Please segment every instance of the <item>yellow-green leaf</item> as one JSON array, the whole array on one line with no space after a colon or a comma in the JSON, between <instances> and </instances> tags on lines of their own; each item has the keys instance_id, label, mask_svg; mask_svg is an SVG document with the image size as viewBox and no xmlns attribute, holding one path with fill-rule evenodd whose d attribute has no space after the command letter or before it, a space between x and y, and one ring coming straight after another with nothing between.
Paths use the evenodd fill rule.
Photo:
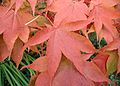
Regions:
<instances>
[{"instance_id":1,"label":"yellow-green leaf","mask_svg":"<svg viewBox=\"0 0 120 86\"><path fill-rule=\"evenodd\" d=\"M118 58L119 58L118 53L117 51L110 51L106 53L110 54L109 55L109 57L106 65L108 74L110 74L116 71L117 70Z\"/></svg>"}]
</instances>

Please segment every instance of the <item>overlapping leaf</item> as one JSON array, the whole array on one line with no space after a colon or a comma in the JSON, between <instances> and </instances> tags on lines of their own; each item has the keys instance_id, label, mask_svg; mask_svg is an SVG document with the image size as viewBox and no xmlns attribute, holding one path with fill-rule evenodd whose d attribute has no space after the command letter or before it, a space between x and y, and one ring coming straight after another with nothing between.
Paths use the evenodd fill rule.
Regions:
<instances>
[{"instance_id":1,"label":"overlapping leaf","mask_svg":"<svg viewBox=\"0 0 120 86\"><path fill-rule=\"evenodd\" d=\"M32 16L28 13L24 12L20 12L16 14L15 15L13 10L11 10L5 14L1 15L0 20L1 18L0 29L0 33L3 33L3 38L9 50L12 50L13 47L16 39L19 37L23 42L27 42L29 35L29 30L27 26L25 26L25 23L31 19L32 19ZM2 10L0 11L4 11L4 13L7 11ZM23 18L26 17L26 19Z\"/></svg>"},{"instance_id":2,"label":"overlapping leaf","mask_svg":"<svg viewBox=\"0 0 120 86\"><path fill-rule=\"evenodd\" d=\"M115 6L116 5L120 2L119 0L91 0L90 6L90 10L92 8L93 10L94 6L99 5L110 8L111 7Z\"/></svg>"},{"instance_id":3,"label":"overlapping leaf","mask_svg":"<svg viewBox=\"0 0 120 86\"><path fill-rule=\"evenodd\" d=\"M8 57L10 53L3 39L2 35L0 35L0 61L4 61L6 58L7 57Z\"/></svg>"},{"instance_id":4,"label":"overlapping leaf","mask_svg":"<svg viewBox=\"0 0 120 86\"><path fill-rule=\"evenodd\" d=\"M68 85L66 86L75 86L73 85L78 86L88 86L86 85L92 86L96 86L94 82L87 78L83 75L77 71L73 64L67 59L66 60L64 56L62 56L62 59L58 69L52 81L50 81L50 76L47 70L43 72L38 75L37 76L37 80L35 77L34 80L32 76L31 80L32 78L34 82L33 86L35 85L36 86L40 86L38 85L45 86L62 86L60 85L64 86ZM34 70L35 63L31 64L30 68L33 68ZM43 65L47 65L45 64L40 64L38 68L42 68L40 66ZM35 60L36 64L37 64L37 63Z\"/></svg>"},{"instance_id":5,"label":"overlapping leaf","mask_svg":"<svg viewBox=\"0 0 120 86\"><path fill-rule=\"evenodd\" d=\"M107 81L106 77L104 75L100 69L94 63L85 61L85 59L90 57L90 55L92 55L95 50L91 43L90 44L89 40L82 36L76 33L72 32L68 32L69 30L71 28L73 28L72 25L64 25L62 26L57 27L59 28L55 28L50 26L47 28L45 28L41 31L40 31L26 43L25 47L32 46L43 42L47 40L48 40L47 51L46 56L47 54L48 66L48 72L50 76L51 80L53 78L59 66L61 59L62 52L73 64L74 64L79 71L81 73L85 76L94 81L98 82ZM80 51L86 52L88 54L84 55L81 55ZM91 76L94 74L96 74L96 77ZM81 23L80 23L77 25L81 27ZM67 29L65 28L68 28L68 30L67 32ZM89 71L89 72L87 71L88 69Z\"/></svg>"},{"instance_id":6,"label":"overlapping leaf","mask_svg":"<svg viewBox=\"0 0 120 86\"><path fill-rule=\"evenodd\" d=\"M106 39L108 43L114 40L107 40L106 38L111 37L113 39L118 37L119 36L117 30L113 24L113 19L119 18L120 17L120 13L115 10L114 9L102 6L103 5L105 5L103 4L108 2L106 1L104 1L104 3L100 0L100 3L99 0L92 0L91 3L92 5L94 1L95 4L94 7L91 12L90 15L91 18L93 18L94 25L97 35L100 36L104 37L105 35L105 40ZM108 36L104 34L106 34L109 33L109 35ZM91 6L90 9L92 8Z\"/></svg>"},{"instance_id":7,"label":"overlapping leaf","mask_svg":"<svg viewBox=\"0 0 120 86\"><path fill-rule=\"evenodd\" d=\"M54 4L51 4L48 8L48 10L55 12L57 12L55 16L54 23L56 26L60 24L62 22L63 23L74 22L82 20L87 20L87 16L89 12L87 5L82 1L74 0L56 0L52 3ZM64 2L64 6L63 4Z\"/></svg>"},{"instance_id":8,"label":"overlapping leaf","mask_svg":"<svg viewBox=\"0 0 120 86\"><path fill-rule=\"evenodd\" d=\"M86 78L76 70L72 64L66 62L66 64L63 60L62 62L64 63L60 64L60 67L53 81L53 82L52 86L95 86L93 82L87 78ZM63 82L65 83L62 83Z\"/></svg>"},{"instance_id":9,"label":"overlapping leaf","mask_svg":"<svg viewBox=\"0 0 120 86\"><path fill-rule=\"evenodd\" d=\"M25 26L25 22L26 23L31 19L34 17L30 16L32 15L24 11L21 11L16 14L15 15L14 10L9 10L11 11L6 10L9 8L3 7L1 5L0 10L1 14L0 15L0 34L3 34L3 39L5 44L3 45L6 45L8 50L8 52L5 53L8 53L9 52L9 55L12 55L13 59L17 65L19 64L22 58L23 57L19 57L18 59L19 50L20 52L23 46L23 43L27 42L27 41L29 37L29 30L28 26ZM16 39L20 39L22 41L17 42L18 40ZM4 57L4 58L8 58L6 57L8 56ZM3 53L2 51L1 53Z\"/></svg>"},{"instance_id":10,"label":"overlapping leaf","mask_svg":"<svg viewBox=\"0 0 120 86\"><path fill-rule=\"evenodd\" d=\"M11 4L8 10L8 8L1 6L0 7L0 44L1 42L0 49L0 61L3 61L8 56L12 56L13 60L16 64L18 66L22 58L23 51L28 47L43 43L43 42L47 41L47 49L45 57L41 57L36 60L31 64L22 68L32 68L40 73L33 77L30 82L29 86L57 86L96 86L103 84L107 85L108 80L107 77L110 73L112 73L116 71L120 72L120 41L119 34L114 24L113 20L119 18L120 18L120 12L117 10L115 10L115 6L120 2L119 0L45 0L47 3L47 7L45 13L49 11L54 12L55 15L53 24L48 17L44 15L49 22L46 26L41 26L44 28L39 29L35 35L28 40L29 36L29 29L26 25L36 20L32 19L31 14L24 11L19 10L25 0L11 0ZM97 51L96 50L88 39L84 36L83 32L81 36L78 31L82 29L84 31L90 30L92 29L88 26L92 26L96 31L97 35L100 40L104 37L108 44L107 46ZM35 13L35 6L38 0L28 0L31 6L33 13ZM92 59L89 57L95 53L95 52L99 53ZM63 61L63 55L67 59ZM23 49L21 48L25 42ZM27 20L31 20L30 22ZM89 59L90 61L86 61Z\"/></svg>"},{"instance_id":11,"label":"overlapping leaf","mask_svg":"<svg viewBox=\"0 0 120 86\"><path fill-rule=\"evenodd\" d=\"M15 3L15 12L17 12L23 4L23 2L27 1L25 0L11 0L11 4L10 9ZM32 1L34 0L28 0L28 1L30 4L34 15L35 11L35 7L37 2L37 0Z\"/></svg>"},{"instance_id":12,"label":"overlapping leaf","mask_svg":"<svg viewBox=\"0 0 120 86\"><path fill-rule=\"evenodd\" d=\"M120 51L120 39L118 38L112 42L108 45L102 49L101 50L101 51L106 52L107 52L107 53L109 56L109 58L106 65L107 65L107 69L109 73L112 73L116 71L120 72L120 68L119 70L120 66L119 63L120 65L120 59L119 61L120 57L119 53Z\"/></svg>"}]
</instances>

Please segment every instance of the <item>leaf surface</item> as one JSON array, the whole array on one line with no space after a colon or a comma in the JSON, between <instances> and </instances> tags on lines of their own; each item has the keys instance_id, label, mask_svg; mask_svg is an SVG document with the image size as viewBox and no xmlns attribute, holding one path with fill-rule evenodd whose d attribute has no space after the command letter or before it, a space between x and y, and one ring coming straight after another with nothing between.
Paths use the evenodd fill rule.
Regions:
<instances>
[{"instance_id":1,"label":"leaf surface","mask_svg":"<svg viewBox=\"0 0 120 86\"><path fill-rule=\"evenodd\" d=\"M18 11L23 4L24 1L27 1L25 0L12 0L11 3L11 7L14 3L15 5L15 13ZM35 12L35 8L37 1L38 0L28 0L28 1L30 4L34 15Z\"/></svg>"},{"instance_id":2,"label":"leaf surface","mask_svg":"<svg viewBox=\"0 0 120 86\"><path fill-rule=\"evenodd\" d=\"M50 30L51 31L44 33L46 34L44 34L38 37L38 36L39 33L37 34L28 41L25 46L27 47L29 44L29 46L33 45L32 46L43 42L44 41L48 40L47 51L46 55L48 60L48 72L51 80L54 77L60 63L61 59L62 52L71 62L72 62L79 71L82 74L92 80L95 81L101 82L102 81L107 81L106 77L104 75L101 70L97 67L97 65L91 62L89 62L85 61L85 58L89 58L90 56L91 55L92 55L95 50L93 46L88 39L83 36L80 35L74 32L69 32L69 28L72 28L69 25L67 26L68 30L67 32L67 28L65 31L64 28L65 27L66 29L66 27L60 26L56 28L52 27L50 27L46 28ZM86 52L88 54L84 55L81 55L80 51ZM93 77L92 74L96 74L96 77ZM45 40L43 40L43 37L45 37ZM88 69L84 69L85 66ZM87 71L89 68L90 72ZM46 35L49 34L51 35ZM37 39L38 40L39 40L38 42ZM36 40L37 42L35 42ZM43 30L44 32L44 29ZM37 38L39 39L36 38L39 37Z\"/></svg>"},{"instance_id":3,"label":"leaf surface","mask_svg":"<svg viewBox=\"0 0 120 86\"><path fill-rule=\"evenodd\" d=\"M109 58L106 65L107 65L108 71L110 73L114 71L118 70L119 73L120 69L119 71L120 66L119 64L120 62L119 58L120 60L120 54L119 56L120 52L119 54L120 50L120 38L118 38L116 39L108 44L108 45L102 48L101 51L105 53L106 51L108 53L109 57Z\"/></svg>"},{"instance_id":4,"label":"leaf surface","mask_svg":"<svg viewBox=\"0 0 120 86\"><path fill-rule=\"evenodd\" d=\"M110 51L112 52L108 52L109 56L108 61L107 59L107 64L106 65L108 74L111 74L117 70L118 63L119 59L118 61L119 58L118 53L115 51Z\"/></svg>"},{"instance_id":5,"label":"leaf surface","mask_svg":"<svg viewBox=\"0 0 120 86\"><path fill-rule=\"evenodd\" d=\"M10 53L3 39L3 37L4 36L0 35L0 61L4 61L9 55Z\"/></svg>"},{"instance_id":6,"label":"leaf surface","mask_svg":"<svg viewBox=\"0 0 120 86\"><path fill-rule=\"evenodd\" d=\"M36 86L50 86L50 78L48 72L46 72L39 74L39 75L36 80L35 85Z\"/></svg>"},{"instance_id":7,"label":"leaf surface","mask_svg":"<svg viewBox=\"0 0 120 86\"><path fill-rule=\"evenodd\" d=\"M92 9L91 13L90 11L90 16L93 20L95 29L96 32L98 37L99 37L99 35L103 33L103 34L107 34L108 31L110 33L112 38L118 38L119 36L118 31L117 30L113 24L113 19L119 18L120 17L120 13L115 10L111 9L112 8L107 8L100 5L98 5L94 6L94 9ZM100 35L103 37L105 36L106 39L106 35L102 35L104 36Z\"/></svg>"},{"instance_id":8,"label":"leaf surface","mask_svg":"<svg viewBox=\"0 0 120 86\"><path fill-rule=\"evenodd\" d=\"M22 59L23 58L18 56L21 54L19 54L22 49L23 45L23 42L19 39L17 39L14 45L11 55L12 59L16 64L17 68L18 67Z\"/></svg>"},{"instance_id":9,"label":"leaf surface","mask_svg":"<svg viewBox=\"0 0 120 86\"><path fill-rule=\"evenodd\" d=\"M33 62L33 63L26 66L24 66L20 69L29 68L31 68L35 70L35 71L42 72L46 71L47 69L48 64L47 61L46 57L44 56L45 57L40 57Z\"/></svg>"},{"instance_id":10,"label":"leaf surface","mask_svg":"<svg viewBox=\"0 0 120 86\"><path fill-rule=\"evenodd\" d=\"M108 55L104 53L100 53L92 60L96 65L97 63L97 65L101 70L105 75L107 71L106 67L106 64L108 60L109 55Z\"/></svg>"},{"instance_id":11,"label":"leaf surface","mask_svg":"<svg viewBox=\"0 0 120 86\"><path fill-rule=\"evenodd\" d=\"M90 8L92 8L96 5L101 5L105 7L109 7L109 8L114 6L118 4L120 1L118 0L91 0L90 4Z\"/></svg>"},{"instance_id":12,"label":"leaf surface","mask_svg":"<svg viewBox=\"0 0 120 86\"><path fill-rule=\"evenodd\" d=\"M66 60L62 60L62 61L60 65L57 73L54 79L53 80L52 86L95 86L93 82L87 78L86 78L80 73L79 73L73 65L73 64L70 63L70 62Z\"/></svg>"},{"instance_id":13,"label":"leaf surface","mask_svg":"<svg viewBox=\"0 0 120 86\"><path fill-rule=\"evenodd\" d=\"M0 29L1 27L0 32L1 33L3 33L3 38L7 46L10 51L12 50L15 42L18 37L25 43L26 42L27 42L29 35L29 28L26 26L25 25L26 22L29 22L27 21L33 18L29 13L25 12L20 12L16 14L15 15L13 10L11 10L4 15L0 17L1 19ZM27 16L25 20L24 16Z\"/></svg>"},{"instance_id":14,"label":"leaf surface","mask_svg":"<svg viewBox=\"0 0 120 86\"><path fill-rule=\"evenodd\" d=\"M88 15L89 11L87 6L83 1L71 0L57 0L53 2L54 3L49 6L51 7L48 7L48 10L50 10L54 12L57 12L55 16L54 23L57 27L61 22L64 23L73 22L83 20L87 20L87 16L85 15ZM64 2L64 6L63 4Z\"/></svg>"}]
</instances>

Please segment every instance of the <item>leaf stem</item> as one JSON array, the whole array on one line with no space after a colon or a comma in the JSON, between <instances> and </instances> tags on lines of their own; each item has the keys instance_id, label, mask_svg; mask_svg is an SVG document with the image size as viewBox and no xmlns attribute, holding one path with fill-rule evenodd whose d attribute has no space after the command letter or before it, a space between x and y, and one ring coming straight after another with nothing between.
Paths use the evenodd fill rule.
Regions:
<instances>
[{"instance_id":1,"label":"leaf stem","mask_svg":"<svg viewBox=\"0 0 120 86\"><path fill-rule=\"evenodd\" d=\"M33 19L25 24L26 25L30 24L31 23L36 20L36 19L40 17L40 15L37 16Z\"/></svg>"}]
</instances>

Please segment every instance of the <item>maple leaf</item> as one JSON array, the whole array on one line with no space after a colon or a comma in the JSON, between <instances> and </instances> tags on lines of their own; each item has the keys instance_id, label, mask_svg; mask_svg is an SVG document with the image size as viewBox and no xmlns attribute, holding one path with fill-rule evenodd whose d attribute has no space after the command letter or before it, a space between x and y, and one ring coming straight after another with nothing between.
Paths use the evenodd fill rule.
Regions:
<instances>
[{"instance_id":1,"label":"maple leaf","mask_svg":"<svg viewBox=\"0 0 120 86\"><path fill-rule=\"evenodd\" d=\"M51 11L56 12L55 19L54 18L54 23L57 27L61 22L64 23L73 22L83 20L87 20L87 16L89 12L87 5L85 4L83 0L82 1L72 0L57 0L53 2L54 3L49 6L48 7L47 9ZM64 2L64 6L63 4Z\"/></svg>"},{"instance_id":2,"label":"maple leaf","mask_svg":"<svg viewBox=\"0 0 120 86\"><path fill-rule=\"evenodd\" d=\"M15 14L15 11L13 10L9 10L8 12L8 8L0 6L0 13L1 11L0 18L0 34L3 34L3 38L4 42L2 43L6 43L3 45L6 45L8 50L9 51L5 50L7 51L6 54L9 52L9 56L12 56L13 61L15 62L17 67L18 67L19 64L22 58L22 57L19 56L19 50L20 52L23 46L23 43L27 42L29 35L29 31L30 33L28 26L25 25L26 21L27 23L29 19L30 21L33 17L30 14L25 11L21 11ZM0 52L4 54L4 52L2 51ZM8 56L4 57L4 58L8 58L6 57Z\"/></svg>"},{"instance_id":3,"label":"maple leaf","mask_svg":"<svg viewBox=\"0 0 120 86\"><path fill-rule=\"evenodd\" d=\"M33 63L26 66L23 66L21 69L21 70L25 68L30 68L34 69L34 70L39 72L43 72L47 70L47 60L45 56L44 57L40 57L33 62Z\"/></svg>"},{"instance_id":4,"label":"maple leaf","mask_svg":"<svg viewBox=\"0 0 120 86\"><path fill-rule=\"evenodd\" d=\"M40 74L39 74L35 82L35 86L51 86L50 83L50 78L48 72L44 72Z\"/></svg>"},{"instance_id":5,"label":"maple leaf","mask_svg":"<svg viewBox=\"0 0 120 86\"><path fill-rule=\"evenodd\" d=\"M87 85L94 86L94 83L90 80L86 78L77 71L71 62L67 61L67 59L63 58L60 64L59 68L55 77L54 78L52 83L51 84L53 86L75 86L73 85L78 86L80 85L85 86ZM31 86L31 85L32 84L32 86L34 86L34 85L37 86L41 85L42 86L50 86L50 79L49 75L47 71L47 70L42 73L38 75L31 77L31 82L29 83L31 83L29 86ZM38 62L38 60L37 60L30 65L28 65L29 67L34 69L36 65ZM43 63L40 65L39 63L38 70L41 65L46 65L46 62L45 64ZM62 79L59 77L63 77L64 75L64 78ZM45 56L44 59L46 59ZM43 60L44 61L42 58L41 61ZM38 71L41 72L41 70ZM72 81L72 83L69 82ZM65 81L64 83L62 82Z\"/></svg>"},{"instance_id":6,"label":"maple leaf","mask_svg":"<svg viewBox=\"0 0 120 86\"><path fill-rule=\"evenodd\" d=\"M3 39L3 37L4 36L0 35L0 62L5 60L7 56L9 56L10 53Z\"/></svg>"},{"instance_id":7,"label":"maple leaf","mask_svg":"<svg viewBox=\"0 0 120 86\"><path fill-rule=\"evenodd\" d=\"M108 44L114 40L114 38L110 32L104 27L103 27L99 35L99 37L100 41L103 37L105 39ZM109 40L108 38L109 36ZM115 34L115 33L114 32L114 34ZM117 32L117 34L118 34L118 33ZM117 36L116 35L116 37L117 37Z\"/></svg>"},{"instance_id":8,"label":"maple leaf","mask_svg":"<svg viewBox=\"0 0 120 86\"><path fill-rule=\"evenodd\" d=\"M118 58L119 59L118 53L115 51L109 51L107 52L109 56L109 57L106 64L108 74L111 74L113 73L117 70L118 60L119 62Z\"/></svg>"},{"instance_id":9,"label":"maple leaf","mask_svg":"<svg viewBox=\"0 0 120 86\"><path fill-rule=\"evenodd\" d=\"M48 46L48 47L52 47L50 48L56 51L55 52L57 52L57 47L58 49L58 53L60 51L59 46L62 44L59 45L60 38L59 40L60 36L56 35L62 32L63 26L62 27L54 29L54 27L49 27L52 29L46 29L46 28L41 31L38 31L35 36L30 39L26 44L25 46L31 46L42 43L43 42L49 39ZM66 28L64 25L64 29L68 29L67 28L69 29L67 25ZM51 45L51 44L55 46L53 48ZM55 54L57 55L61 55L61 53L59 54ZM56 38L54 40L54 37L58 37ZM50 43L52 42L55 44ZM71 28L73 29L72 26ZM83 40L85 40L84 38ZM52 53L54 54L54 52ZM87 42L86 43L87 45Z\"/></svg>"},{"instance_id":10,"label":"maple leaf","mask_svg":"<svg viewBox=\"0 0 120 86\"><path fill-rule=\"evenodd\" d=\"M19 57L19 53L22 49L24 43L19 39L17 39L14 44L14 45L11 55L12 60L16 63L16 67L18 67L22 59L22 57Z\"/></svg>"},{"instance_id":11,"label":"maple leaf","mask_svg":"<svg viewBox=\"0 0 120 86\"><path fill-rule=\"evenodd\" d=\"M118 4L120 1L118 0L91 0L90 5L90 9L91 9L95 8L93 7L97 5L102 5L104 7L109 7L109 8L114 6Z\"/></svg>"},{"instance_id":12,"label":"maple leaf","mask_svg":"<svg viewBox=\"0 0 120 86\"><path fill-rule=\"evenodd\" d=\"M107 73L106 64L108 60L109 55L108 55L104 53L98 53L96 57L92 60L101 70L105 75Z\"/></svg>"},{"instance_id":13,"label":"maple leaf","mask_svg":"<svg viewBox=\"0 0 120 86\"><path fill-rule=\"evenodd\" d=\"M80 22L76 24L73 23L73 25L71 24L68 24L62 25L58 27L48 26L48 28L44 28L44 29L37 32L35 36L34 36L25 44L24 49L29 46L33 46L41 43L47 40L48 40L47 51L46 55L48 62L48 72L51 80L53 78L59 66L61 59L62 52L71 62L72 62L79 71L80 73L94 81L100 82L103 81L107 81L107 80L101 70L95 64L91 62L87 62L85 59L91 56L95 50L93 46L90 42L89 40L82 36L78 34L73 32L69 32L69 29L74 31L76 28L75 24L76 25L78 26L77 29L77 31L79 26L79 28L83 27L82 24L84 24ZM88 53L85 55L81 55L80 52L81 51ZM91 74L96 74L96 77L92 77L94 76ZM86 71L89 70L90 72ZM87 22L86 24L88 24ZM67 30L68 28L68 32ZM86 70L85 68L86 66Z\"/></svg>"},{"instance_id":14,"label":"maple leaf","mask_svg":"<svg viewBox=\"0 0 120 86\"><path fill-rule=\"evenodd\" d=\"M23 66L21 69L21 70L25 68L30 68L34 69L34 70L39 72L39 74L35 74L37 75L31 77L30 81L29 86L40 86L38 85L43 86L50 86L50 79L49 75L47 71L47 65L48 65L46 56L42 57L40 57L33 62L33 63L26 66Z\"/></svg>"},{"instance_id":15,"label":"maple leaf","mask_svg":"<svg viewBox=\"0 0 120 86\"><path fill-rule=\"evenodd\" d=\"M22 5L24 1L27 1L25 0L11 0L11 5L9 9L15 4L15 13L19 10ZM38 0L28 0L29 4L30 3L33 13L33 16L35 12L35 8L37 1Z\"/></svg>"},{"instance_id":16,"label":"maple leaf","mask_svg":"<svg viewBox=\"0 0 120 86\"><path fill-rule=\"evenodd\" d=\"M90 13L90 17L93 19L95 30L97 34L98 38L100 35L100 39L101 38L105 36L105 40L106 39L108 43L112 41L111 40L107 40L106 38L111 37L111 39L113 39L119 37L118 31L117 30L113 24L113 19L116 19L120 17L120 16L119 12L110 8L103 7L102 5L98 5L94 6L94 7ZM108 36L105 34L109 33L109 35Z\"/></svg>"},{"instance_id":17,"label":"maple leaf","mask_svg":"<svg viewBox=\"0 0 120 86\"><path fill-rule=\"evenodd\" d=\"M62 58L62 60L59 67L55 77L53 80L52 86L95 86L93 82L87 78L85 78L82 74L78 72L71 62L70 62L66 60L63 60Z\"/></svg>"},{"instance_id":18,"label":"maple leaf","mask_svg":"<svg viewBox=\"0 0 120 86\"><path fill-rule=\"evenodd\" d=\"M9 50L12 51L15 41L18 37L24 42L27 42L29 35L29 28L26 26L25 25L26 22L29 22L27 21L33 18L29 13L28 13L24 11L23 13L22 11L16 14L15 15L13 10L11 10L4 15L0 16L1 23L0 24L0 29L1 27L0 32L0 34L3 33L3 38ZM7 11L2 10L5 12ZM25 17L27 18L24 18Z\"/></svg>"},{"instance_id":19,"label":"maple leaf","mask_svg":"<svg viewBox=\"0 0 120 86\"><path fill-rule=\"evenodd\" d=\"M120 71L120 38L118 38L116 39L110 43L106 46L101 49L102 52L107 52L107 53L109 56L109 58L106 65L107 65L108 74L109 73L111 73L117 70L119 73ZM113 66L113 64L114 64L114 65ZM112 65L112 66L111 67L111 65Z\"/></svg>"},{"instance_id":20,"label":"maple leaf","mask_svg":"<svg viewBox=\"0 0 120 86\"><path fill-rule=\"evenodd\" d=\"M0 61L2 61L8 56L12 56L13 61L17 64L17 68L22 58L23 52L27 47L38 52L34 46L43 42L47 41L47 49L45 57L41 57L36 60L31 64L22 68L31 68L37 71L38 75L34 76L31 78L29 86L33 86L33 85L37 86L41 85L42 86L80 86L78 85L85 86L94 86L103 85L107 86L108 79L107 76L111 73L116 72L114 71L120 72L120 39L119 34L114 24L113 20L120 18L120 12L117 10L115 10L115 6L118 4L119 0L47 0L47 7L45 11L52 19L48 19L47 14L44 22L41 18L42 23L42 28L39 29L35 35L28 40L29 34L29 28L25 25L27 25L33 21L39 16L32 20L30 18L32 18L30 14L23 11L19 10L24 1L25 0L11 0L11 5L8 9L0 5L0 44L1 42L0 49ZM91 31L91 29L89 26L87 27L88 24L96 31L97 35L100 40L104 37L108 44L108 45L102 48L97 51L97 56L91 60L90 56L94 54L96 50L91 43L86 37L88 29ZM35 6L38 0L28 0L31 6L34 15L35 12ZM54 14L55 14L55 18L53 19L53 16L50 16L49 11ZM80 36L78 29L83 31ZM23 48L22 50L23 43L26 43ZM53 24L51 20L55 20ZM66 60L62 60L65 56ZM41 24L41 22L39 20L38 22ZM29 23L28 20L31 20ZM52 23L49 25L47 24Z\"/></svg>"},{"instance_id":21,"label":"maple leaf","mask_svg":"<svg viewBox=\"0 0 120 86\"><path fill-rule=\"evenodd\" d=\"M7 46L3 39L3 37L4 36L0 35L0 45L1 43L0 48L0 61L4 61L7 57L11 55L12 60L15 62L17 67L18 67L19 64L22 59L22 57L19 57L19 53L21 50L23 46L23 42L19 39L17 39L14 45L14 47L12 51L12 53L8 50Z\"/></svg>"},{"instance_id":22,"label":"maple leaf","mask_svg":"<svg viewBox=\"0 0 120 86\"><path fill-rule=\"evenodd\" d=\"M50 79L49 75L47 71L47 64L48 66L47 60L45 55L44 57L40 57L33 62L33 63L26 66L23 66L21 69L21 70L25 68L31 68L38 72L40 72L35 75L31 77L30 82L28 86L40 86L38 85L43 86L50 86Z\"/></svg>"},{"instance_id":23,"label":"maple leaf","mask_svg":"<svg viewBox=\"0 0 120 86\"><path fill-rule=\"evenodd\" d=\"M120 38L115 38L117 39L113 39L115 40L113 41L109 44L101 49L102 52L105 52L106 50L110 51L115 50L120 48Z\"/></svg>"},{"instance_id":24,"label":"maple leaf","mask_svg":"<svg viewBox=\"0 0 120 86\"><path fill-rule=\"evenodd\" d=\"M34 77L34 76L31 78L34 82L33 86L35 85L36 86L40 86L38 85L45 86L80 86L78 85L83 86L88 86L86 85L92 86L96 86L93 81L92 81L89 79L85 77L80 73L78 72L74 66L69 60L64 57L66 56L62 56L62 59L59 66L57 71L51 83L50 80L50 76L47 70ZM31 64L32 66L29 67L34 69L35 63L38 64L37 63L39 62L35 61L36 62ZM39 64L38 70L40 66L43 65L44 65L44 64L42 64L40 65ZM72 81L71 83L69 82ZM45 64L45 65L46 65L46 62Z\"/></svg>"}]
</instances>

